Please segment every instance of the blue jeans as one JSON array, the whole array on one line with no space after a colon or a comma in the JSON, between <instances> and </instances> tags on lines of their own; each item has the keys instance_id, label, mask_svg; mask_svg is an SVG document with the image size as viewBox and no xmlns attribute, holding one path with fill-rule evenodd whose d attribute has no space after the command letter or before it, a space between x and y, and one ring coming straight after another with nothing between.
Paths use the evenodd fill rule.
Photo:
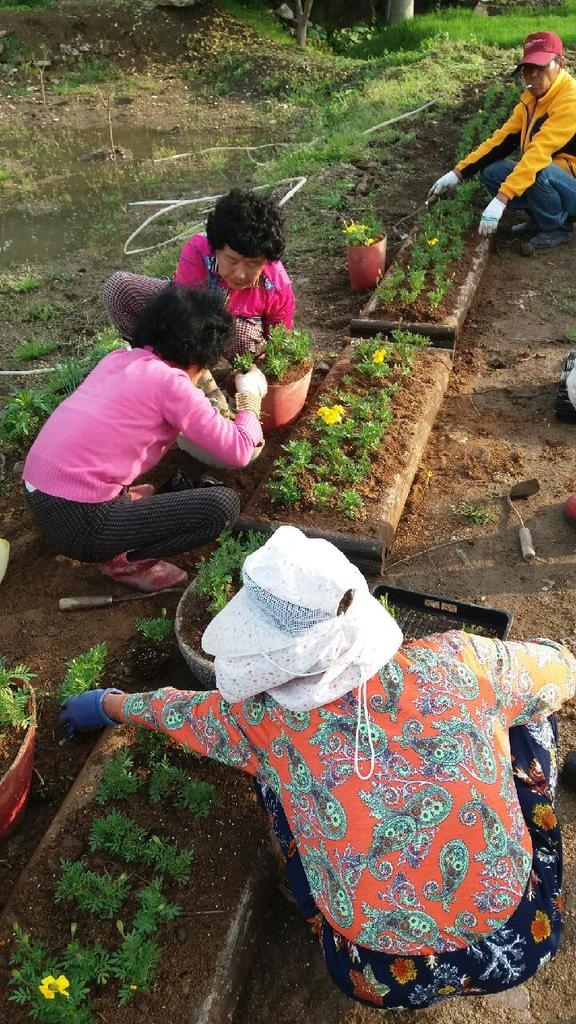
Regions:
<instances>
[{"instance_id":1,"label":"blue jeans","mask_svg":"<svg viewBox=\"0 0 576 1024\"><path fill-rule=\"evenodd\" d=\"M534 183L520 196L509 201L508 209L527 210L541 232L560 230L572 231L568 221L576 217L576 179L552 162L548 167L538 172ZM502 183L516 166L514 161L507 159L491 163L481 174L482 181L492 196L496 196Z\"/></svg>"}]
</instances>

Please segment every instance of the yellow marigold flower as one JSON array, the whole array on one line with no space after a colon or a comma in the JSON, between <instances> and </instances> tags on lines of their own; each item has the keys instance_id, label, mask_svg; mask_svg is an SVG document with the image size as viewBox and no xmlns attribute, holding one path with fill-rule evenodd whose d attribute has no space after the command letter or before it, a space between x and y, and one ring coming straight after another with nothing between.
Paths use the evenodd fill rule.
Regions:
<instances>
[{"instance_id":1,"label":"yellow marigold flower","mask_svg":"<svg viewBox=\"0 0 576 1024\"><path fill-rule=\"evenodd\" d=\"M398 983L402 985L414 980L417 976L417 971L414 960L410 958L403 958L397 957L391 964L390 969L393 976Z\"/></svg>"},{"instance_id":2,"label":"yellow marigold flower","mask_svg":"<svg viewBox=\"0 0 576 1024\"><path fill-rule=\"evenodd\" d=\"M347 234L353 233L356 229L356 224L352 222L352 223L349 224L345 226L345 233L349 233Z\"/></svg>"},{"instance_id":3,"label":"yellow marigold flower","mask_svg":"<svg viewBox=\"0 0 576 1024\"><path fill-rule=\"evenodd\" d=\"M533 809L532 815L534 823L545 830L549 830L553 828L557 825L557 818L551 804L536 804Z\"/></svg>"},{"instance_id":4,"label":"yellow marigold flower","mask_svg":"<svg viewBox=\"0 0 576 1024\"><path fill-rule=\"evenodd\" d=\"M540 910L536 912L535 917L531 925L531 930L532 936L535 942L538 943L543 941L549 937L551 933L551 927L548 915L544 912Z\"/></svg>"},{"instance_id":5,"label":"yellow marigold flower","mask_svg":"<svg viewBox=\"0 0 576 1024\"><path fill-rule=\"evenodd\" d=\"M436 237L432 237L434 238L427 239L427 243L429 246L433 246L437 244L438 242L438 238Z\"/></svg>"},{"instance_id":6,"label":"yellow marigold flower","mask_svg":"<svg viewBox=\"0 0 576 1024\"><path fill-rule=\"evenodd\" d=\"M318 409L317 414L327 425L333 425L341 422L345 414L345 410L343 406L339 405L335 405L331 407L323 406Z\"/></svg>"},{"instance_id":7,"label":"yellow marigold flower","mask_svg":"<svg viewBox=\"0 0 576 1024\"><path fill-rule=\"evenodd\" d=\"M378 364L382 364L386 358L387 352L385 348L379 348L374 351L372 358L373 363Z\"/></svg>"},{"instance_id":8,"label":"yellow marigold flower","mask_svg":"<svg viewBox=\"0 0 576 1024\"><path fill-rule=\"evenodd\" d=\"M132 983L129 987L131 991L137 991L138 987L137 985L133 984Z\"/></svg>"},{"instance_id":9,"label":"yellow marigold flower","mask_svg":"<svg viewBox=\"0 0 576 1024\"><path fill-rule=\"evenodd\" d=\"M53 1000L57 993L66 997L70 996L68 990L70 986L69 980L62 974L56 979L52 974L42 979L41 983L38 987L43 996L47 999Z\"/></svg>"},{"instance_id":10,"label":"yellow marigold flower","mask_svg":"<svg viewBox=\"0 0 576 1024\"><path fill-rule=\"evenodd\" d=\"M375 241L375 239L370 237L366 239L364 244L367 246L368 246L372 245Z\"/></svg>"}]
</instances>

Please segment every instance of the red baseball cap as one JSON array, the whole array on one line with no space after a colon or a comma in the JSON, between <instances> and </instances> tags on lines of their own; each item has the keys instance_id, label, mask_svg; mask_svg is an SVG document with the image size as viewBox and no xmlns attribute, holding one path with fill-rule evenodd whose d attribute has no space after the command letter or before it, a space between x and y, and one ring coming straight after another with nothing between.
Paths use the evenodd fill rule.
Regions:
<instances>
[{"instance_id":1,"label":"red baseball cap","mask_svg":"<svg viewBox=\"0 0 576 1024\"><path fill-rule=\"evenodd\" d=\"M563 43L559 36L551 32L539 32L529 35L524 42L524 50L522 59L517 63L517 69L526 64L531 64L540 66L544 66L556 57L563 56Z\"/></svg>"}]
</instances>

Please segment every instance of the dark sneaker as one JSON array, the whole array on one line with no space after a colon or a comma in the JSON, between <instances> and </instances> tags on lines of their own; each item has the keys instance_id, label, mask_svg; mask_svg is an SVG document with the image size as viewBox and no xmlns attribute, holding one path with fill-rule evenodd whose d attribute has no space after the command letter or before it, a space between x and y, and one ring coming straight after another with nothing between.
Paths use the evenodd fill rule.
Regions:
<instances>
[{"instance_id":1,"label":"dark sneaker","mask_svg":"<svg viewBox=\"0 0 576 1024\"><path fill-rule=\"evenodd\" d=\"M546 232L541 231L530 239L530 244L536 248L551 248L569 242L573 237L573 231L564 229L559 229Z\"/></svg>"}]
</instances>

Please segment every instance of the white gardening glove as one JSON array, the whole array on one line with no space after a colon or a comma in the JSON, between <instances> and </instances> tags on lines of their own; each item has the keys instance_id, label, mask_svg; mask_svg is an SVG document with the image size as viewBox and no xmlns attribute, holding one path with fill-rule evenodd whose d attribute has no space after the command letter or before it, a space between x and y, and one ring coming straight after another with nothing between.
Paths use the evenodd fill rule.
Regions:
<instances>
[{"instance_id":1,"label":"white gardening glove","mask_svg":"<svg viewBox=\"0 0 576 1024\"><path fill-rule=\"evenodd\" d=\"M235 379L236 392L239 394L250 394L260 398L266 395L268 388L268 384L265 376L257 367L253 366L247 373L240 373L236 374Z\"/></svg>"},{"instance_id":2,"label":"white gardening glove","mask_svg":"<svg viewBox=\"0 0 576 1024\"><path fill-rule=\"evenodd\" d=\"M496 232L500 219L507 205L494 197L483 212L479 223L478 232L480 236L490 236Z\"/></svg>"},{"instance_id":3,"label":"white gardening glove","mask_svg":"<svg viewBox=\"0 0 576 1024\"><path fill-rule=\"evenodd\" d=\"M455 171L451 170L435 181L430 190L427 198L429 201L432 197L436 197L457 186L461 180Z\"/></svg>"},{"instance_id":4,"label":"white gardening glove","mask_svg":"<svg viewBox=\"0 0 576 1024\"><path fill-rule=\"evenodd\" d=\"M566 380L566 384L569 400L576 411L576 364L569 373Z\"/></svg>"}]
</instances>

